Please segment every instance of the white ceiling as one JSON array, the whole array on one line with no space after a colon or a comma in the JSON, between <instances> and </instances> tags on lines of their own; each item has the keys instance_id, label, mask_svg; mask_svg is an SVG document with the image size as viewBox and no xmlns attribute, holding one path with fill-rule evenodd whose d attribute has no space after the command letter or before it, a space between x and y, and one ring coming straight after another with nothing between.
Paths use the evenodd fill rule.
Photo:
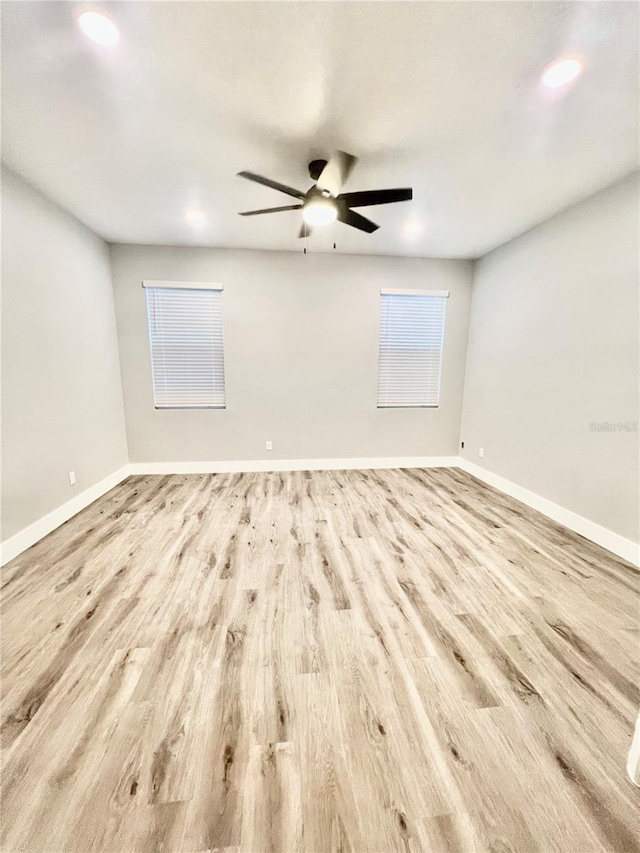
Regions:
<instances>
[{"instance_id":1,"label":"white ceiling","mask_svg":"<svg viewBox=\"0 0 640 853\"><path fill-rule=\"evenodd\" d=\"M638 167L638 4L630 2L208 2L104 3L99 6L117 22L122 38L114 49L99 48L80 33L75 18L86 7L72 2L6 2L2 2L3 160L109 241L300 250L298 211L243 220L236 211L292 203L288 197L234 176L244 168L305 190L310 186L306 163L339 147L360 157L347 190L413 186L414 201L362 210L383 227L370 236L338 223L310 238L309 249L346 252L474 258ZM549 62L568 53L583 56L585 73L563 93L540 89L540 74ZM186 208L204 208L209 224L200 230L184 222Z\"/></svg>"}]
</instances>

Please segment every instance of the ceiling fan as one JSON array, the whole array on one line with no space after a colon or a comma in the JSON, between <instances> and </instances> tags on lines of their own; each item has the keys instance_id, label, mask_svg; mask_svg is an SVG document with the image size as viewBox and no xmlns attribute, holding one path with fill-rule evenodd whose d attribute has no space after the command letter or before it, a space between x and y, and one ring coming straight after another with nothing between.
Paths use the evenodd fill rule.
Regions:
<instances>
[{"instance_id":1,"label":"ceiling fan","mask_svg":"<svg viewBox=\"0 0 640 853\"><path fill-rule=\"evenodd\" d=\"M238 172L239 176L279 191L300 200L299 204L243 212L238 215L249 216L301 209L304 221L299 233L299 238L311 235L311 227L328 224L336 220L368 233L376 231L380 226L355 211L351 208L412 200L412 188L402 188L349 192L343 193L342 189L358 159L354 156L342 151L336 151L328 161L322 159L314 160L309 163L309 173L314 184L306 193L248 171Z\"/></svg>"}]
</instances>

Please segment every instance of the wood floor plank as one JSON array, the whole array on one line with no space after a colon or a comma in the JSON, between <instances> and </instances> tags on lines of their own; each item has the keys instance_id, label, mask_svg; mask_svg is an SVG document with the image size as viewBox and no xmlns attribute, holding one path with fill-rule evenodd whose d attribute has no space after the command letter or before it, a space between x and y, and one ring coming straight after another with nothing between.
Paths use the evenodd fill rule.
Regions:
<instances>
[{"instance_id":1,"label":"wood floor plank","mask_svg":"<svg viewBox=\"0 0 640 853\"><path fill-rule=\"evenodd\" d=\"M357 853L488 851L587 853L640 851L640 798L623 773L638 704L640 573L622 560L457 469L132 476L2 569L1 634L2 851L38 853L123 853L231 851L235 853L353 851Z\"/></svg>"}]
</instances>

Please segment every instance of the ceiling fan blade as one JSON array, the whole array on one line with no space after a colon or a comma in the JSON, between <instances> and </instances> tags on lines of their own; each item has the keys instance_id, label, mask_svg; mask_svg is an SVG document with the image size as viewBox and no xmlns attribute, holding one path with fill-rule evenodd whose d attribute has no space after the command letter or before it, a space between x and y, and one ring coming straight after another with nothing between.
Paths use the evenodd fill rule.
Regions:
<instances>
[{"instance_id":1,"label":"ceiling fan blade","mask_svg":"<svg viewBox=\"0 0 640 853\"><path fill-rule=\"evenodd\" d=\"M350 173L357 161L356 157L343 151L336 151L330 158L319 177L316 185L321 190L326 190L334 197L338 196Z\"/></svg>"},{"instance_id":2,"label":"ceiling fan blade","mask_svg":"<svg viewBox=\"0 0 640 853\"><path fill-rule=\"evenodd\" d=\"M364 217L356 212L345 207L342 207L338 212L338 220L346 224L368 233L372 233L378 229L379 225Z\"/></svg>"},{"instance_id":3,"label":"ceiling fan blade","mask_svg":"<svg viewBox=\"0 0 640 853\"><path fill-rule=\"evenodd\" d=\"M356 207L383 204L411 200L413 196L411 188L397 188L389 189L344 193L339 196L339 199L346 202L349 207Z\"/></svg>"},{"instance_id":4,"label":"ceiling fan blade","mask_svg":"<svg viewBox=\"0 0 640 853\"><path fill-rule=\"evenodd\" d=\"M292 205L263 209L240 212L239 215L244 216L251 216L269 213L273 213L277 212L301 209L303 205L301 204L295 204L297 205Z\"/></svg>"},{"instance_id":5,"label":"ceiling fan blade","mask_svg":"<svg viewBox=\"0 0 640 853\"><path fill-rule=\"evenodd\" d=\"M303 222L298 235L299 238L309 237L312 233L312 227L305 222Z\"/></svg>"},{"instance_id":6,"label":"ceiling fan blade","mask_svg":"<svg viewBox=\"0 0 640 853\"><path fill-rule=\"evenodd\" d=\"M237 175L252 181L263 185L299 199L305 199L305 193L280 183L248 171L240 171Z\"/></svg>"}]
</instances>

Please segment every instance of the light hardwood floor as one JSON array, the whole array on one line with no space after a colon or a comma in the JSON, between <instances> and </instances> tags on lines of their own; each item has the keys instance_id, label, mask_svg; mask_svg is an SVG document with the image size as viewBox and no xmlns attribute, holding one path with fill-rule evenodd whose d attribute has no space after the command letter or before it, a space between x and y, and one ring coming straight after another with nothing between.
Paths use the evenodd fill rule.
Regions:
<instances>
[{"instance_id":1,"label":"light hardwood floor","mask_svg":"<svg viewBox=\"0 0 640 853\"><path fill-rule=\"evenodd\" d=\"M638 707L639 575L630 565L456 469L132 477L9 564L2 573L2 851L206 851L474 851L626 851L639 851L640 792L626 780L624 766Z\"/></svg>"}]
</instances>

